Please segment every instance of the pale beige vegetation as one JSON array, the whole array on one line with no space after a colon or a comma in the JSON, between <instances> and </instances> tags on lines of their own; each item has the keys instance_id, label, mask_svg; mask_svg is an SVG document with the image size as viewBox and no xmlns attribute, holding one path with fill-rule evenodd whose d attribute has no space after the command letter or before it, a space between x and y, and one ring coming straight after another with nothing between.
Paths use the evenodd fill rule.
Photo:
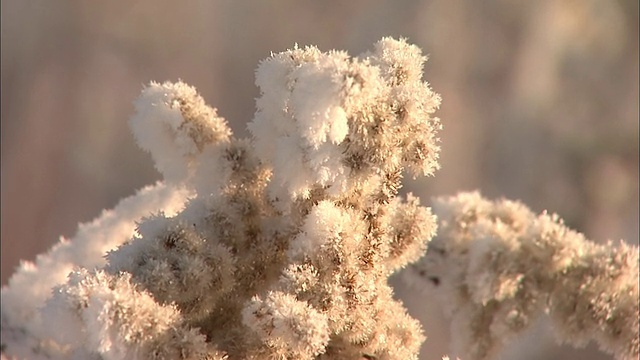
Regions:
<instances>
[{"instance_id":1,"label":"pale beige vegetation","mask_svg":"<svg viewBox=\"0 0 640 360\"><path fill-rule=\"evenodd\" d=\"M505 201L493 205L474 193L437 201L441 224L440 237L428 246L436 231L436 217L412 195L397 196L405 171L414 176L433 175L438 168L440 119L432 116L441 100L422 79L424 58L419 48L404 41L385 37L357 58L338 51L322 52L315 47L297 48L273 55L259 65L255 80L261 91L248 139L236 139L223 119L192 88L182 83L152 83L143 91L130 124L139 146L150 152L165 181L118 205L120 221L108 221L110 212L94 222L95 234L112 233L115 227L132 226L124 213L145 205L153 211L136 223L135 231L93 239L85 233L39 256L36 266L24 263L2 291L2 341L9 356L47 358L158 359L417 359L424 336L419 322L409 316L389 285L388 277L426 254L405 276L431 281L453 320L454 352L468 358L489 359L495 357L506 340L528 327L545 311L551 314L560 339L580 346L591 340L621 360L638 356L638 247L597 246L565 227L556 217L534 216L522 204ZM161 193L166 186L172 194L184 194L176 200L177 214L169 215L143 193ZM70 259L88 251L97 256L108 243L110 247L104 268L77 268L88 259Z\"/></svg>"},{"instance_id":2,"label":"pale beige vegetation","mask_svg":"<svg viewBox=\"0 0 640 360\"><path fill-rule=\"evenodd\" d=\"M148 159L137 150L124 120L132 113L130 102L149 79L184 79L194 86L230 120L235 133L243 137L246 122L254 114L253 99L257 94L252 73L259 59L298 43L319 45L321 49L339 48L357 53L384 35L406 36L432 56L426 77L445 98L438 115L444 119L442 169L427 181L408 182L401 191L413 191L428 206L433 194L454 194L457 190L481 188L486 195L521 199L537 213L545 209L560 213L571 227L582 230L593 241L638 239L638 1L461 1L401 1L401 6L366 1L303 3L292 1L248 5L224 1L198 2L116 1L99 4L8 0L2 2L2 280L4 285L20 259L32 259L55 243L59 233L71 237L78 221L87 221L143 185L159 178ZM396 281L395 290L429 335L421 353L421 359L438 359L450 350L448 323L442 318L436 302L423 298L419 291ZM545 326L539 325L514 341L504 359L609 359L594 346L582 351L556 347ZM93 262L93 256L75 256L57 267L68 268L70 262L90 267L104 264L103 258ZM176 212L166 205L175 201L148 191L145 196L158 196L155 209L165 208L167 216ZM86 239L97 236L91 225L80 230Z\"/></svg>"}]
</instances>

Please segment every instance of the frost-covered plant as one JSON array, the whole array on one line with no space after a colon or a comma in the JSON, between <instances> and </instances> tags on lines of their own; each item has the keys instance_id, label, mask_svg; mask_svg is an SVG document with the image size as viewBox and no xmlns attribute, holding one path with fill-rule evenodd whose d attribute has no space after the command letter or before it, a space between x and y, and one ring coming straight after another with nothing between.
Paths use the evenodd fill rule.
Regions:
<instances>
[{"instance_id":1,"label":"frost-covered plant","mask_svg":"<svg viewBox=\"0 0 640 360\"><path fill-rule=\"evenodd\" d=\"M421 260L411 266L406 276L422 278L431 285L428 293L435 294L452 318L452 330L455 350L462 359L494 359L504 343L531 325L544 312L549 313L558 340L582 347L594 339L601 349L614 355L619 359L633 359L638 357L639 336L638 279L639 264L638 249L621 242L618 247L597 244L587 241L583 235L567 228L558 216L545 213L537 216L521 203L505 200L492 202L473 192L436 200L433 205L440 224L437 237L429 243L429 250Z\"/></svg>"},{"instance_id":2,"label":"frost-covered plant","mask_svg":"<svg viewBox=\"0 0 640 360\"><path fill-rule=\"evenodd\" d=\"M250 128L252 139L235 139L223 120L188 86L181 83L152 84L143 91L130 124L140 146L151 153L165 182L127 201L146 204L145 196L157 197L154 211L138 222L133 235L128 220L142 216L132 213L120 220L129 231L91 242L82 232L71 242L64 242L36 260L37 266L24 264L2 293L2 332L7 354L56 358L147 359L281 359L348 358L415 359L423 338L420 323L408 316L401 303L393 299L387 280L392 273L420 257L436 230L435 217L412 196L397 198L404 168L414 175L431 175L437 167L439 119L431 117L440 99L421 79L425 58L417 47L391 39L383 39L368 53L352 58L343 52L322 53L316 47L299 48L276 54L259 65L256 82L262 93ZM122 223L109 222L110 212L94 223L89 235L104 236ZM25 304L21 299L27 292L38 292ZM107 249L106 263L94 260ZM128 203L117 206L126 212L132 205ZM177 213L167 208L185 204ZM71 253L77 242L82 254Z\"/></svg>"},{"instance_id":3,"label":"frost-covered plant","mask_svg":"<svg viewBox=\"0 0 640 360\"><path fill-rule=\"evenodd\" d=\"M441 101L421 79L425 58L417 47L387 37L376 43L372 51L353 58L342 52L320 52L316 47L298 48L271 56L259 65L256 82L261 91L254 119L249 124L251 139L235 139L225 121L192 88L182 83L150 84L137 101L131 127L140 147L150 152L165 181L139 191L90 224L81 226L74 239L63 241L33 263L24 263L2 291L2 351L16 358L103 359L416 359L423 337L421 327L392 296L387 277L421 258L436 230L436 217L413 196L398 197L403 174L430 175L437 169L439 120L431 116ZM490 216L462 204L462 197L442 202L443 234L410 272L439 283L435 290L447 299L461 336L461 351L473 358L492 356L503 337L523 329L541 310L549 309L565 330L563 338L577 342L593 339L622 358L637 354L637 330L631 330L638 289L631 281L638 266L638 248L591 245L553 220L539 220L518 205L498 206L501 216ZM492 206L478 200L489 215Z\"/></svg>"}]
</instances>

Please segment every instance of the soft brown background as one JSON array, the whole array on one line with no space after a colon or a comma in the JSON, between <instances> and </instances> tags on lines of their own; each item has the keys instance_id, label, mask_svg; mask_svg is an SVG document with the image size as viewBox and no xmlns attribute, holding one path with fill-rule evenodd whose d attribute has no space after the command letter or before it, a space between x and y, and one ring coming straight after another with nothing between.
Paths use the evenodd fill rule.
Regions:
<instances>
[{"instance_id":1,"label":"soft brown background","mask_svg":"<svg viewBox=\"0 0 640 360\"><path fill-rule=\"evenodd\" d=\"M126 125L134 100L145 82L181 79L197 87L206 100L228 119L237 134L246 135L245 125L252 117L258 91L253 82L255 67L261 59L298 44L314 44L325 50L336 48L359 54L383 36L406 37L430 55L424 77L444 99L438 115L443 120L441 169L434 178L409 182L404 188L422 196L426 204L430 196L479 189L490 197L503 196L523 200L536 211L547 210L560 213L568 223L596 241L625 239L638 242L638 0L466 0L384 1L364 0L337 1L175 1L143 0L93 1L3 0L1 4L2 23L1 134L2 166L1 215L2 285L21 259L32 260L56 242L59 235L72 236L78 222L87 222L138 188L159 178L148 155L137 149ZM434 308L414 290L397 287L412 312L424 322L429 338L423 350L423 359L439 359L446 351L448 329ZM548 346L548 333L542 325L504 358L535 359L608 359L597 351L571 351Z\"/></svg>"}]
</instances>

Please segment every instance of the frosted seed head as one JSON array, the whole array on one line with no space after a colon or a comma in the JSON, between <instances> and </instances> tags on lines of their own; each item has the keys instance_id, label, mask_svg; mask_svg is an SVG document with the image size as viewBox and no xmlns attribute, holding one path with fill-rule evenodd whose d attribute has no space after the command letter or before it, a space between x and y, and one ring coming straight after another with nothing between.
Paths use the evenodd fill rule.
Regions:
<instances>
[{"instance_id":1,"label":"frosted seed head","mask_svg":"<svg viewBox=\"0 0 640 360\"><path fill-rule=\"evenodd\" d=\"M195 89L181 82L175 83L166 82L162 84L153 82L144 89L140 97L135 103L136 113L130 120L130 126L139 146L152 154L157 169L161 172L167 181L178 182L187 178L192 170L194 158L197 154L201 153L207 145L227 142L231 136L231 132L224 119L218 117L215 109L210 108L198 94Z\"/></svg>"}]
</instances>

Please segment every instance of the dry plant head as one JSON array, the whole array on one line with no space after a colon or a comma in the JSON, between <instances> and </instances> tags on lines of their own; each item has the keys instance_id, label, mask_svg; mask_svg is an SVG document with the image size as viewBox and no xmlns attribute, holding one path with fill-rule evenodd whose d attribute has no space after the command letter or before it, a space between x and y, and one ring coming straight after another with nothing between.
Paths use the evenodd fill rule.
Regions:
<instances>
[{"instance_id":1,"label":"dry plant head","mask_svg":"<svg viewBox=\"0 0 640 360\"><path fill-rule=\"evenodd\" d=\"M404 171L417 175L432 175L437 168L439 119L432 117L441 100L421 78L425 58L417 47L402 40L384 38L371 51L354 58L340 51L322 52L314 47L297 48L273 55L259 65L255 80L261 91L254 119L249 124L251 139L236 139L223 119L189 86L182 83L150 83L136 103L130 125L140 147L150 152L165 182L145 191L160 199L163 187L179 193L178 210L167 211L170 201L162 199L136 222L135 231L110 242L105 261L89 265L69 258L61 279L43 280L47 259L72 250L69 241L57 246L30 271L25 264L3 292L2 319L9 349L24 327L29 336L21 336L28 351L35 348L53 358L152 359L332 359L341 358L416 359L423 336L420 324L406 313L387 282L389 276L422 256L436 229L436 217L413 196L397 197ZM22 312L18 291L36 278L42 291ZM50 331L44 324L53 324L62 331ZM128 201L136 203L145 195L141 193ZM99 224L105 229L114 224Z\"/></svg>"}]
</instances>

